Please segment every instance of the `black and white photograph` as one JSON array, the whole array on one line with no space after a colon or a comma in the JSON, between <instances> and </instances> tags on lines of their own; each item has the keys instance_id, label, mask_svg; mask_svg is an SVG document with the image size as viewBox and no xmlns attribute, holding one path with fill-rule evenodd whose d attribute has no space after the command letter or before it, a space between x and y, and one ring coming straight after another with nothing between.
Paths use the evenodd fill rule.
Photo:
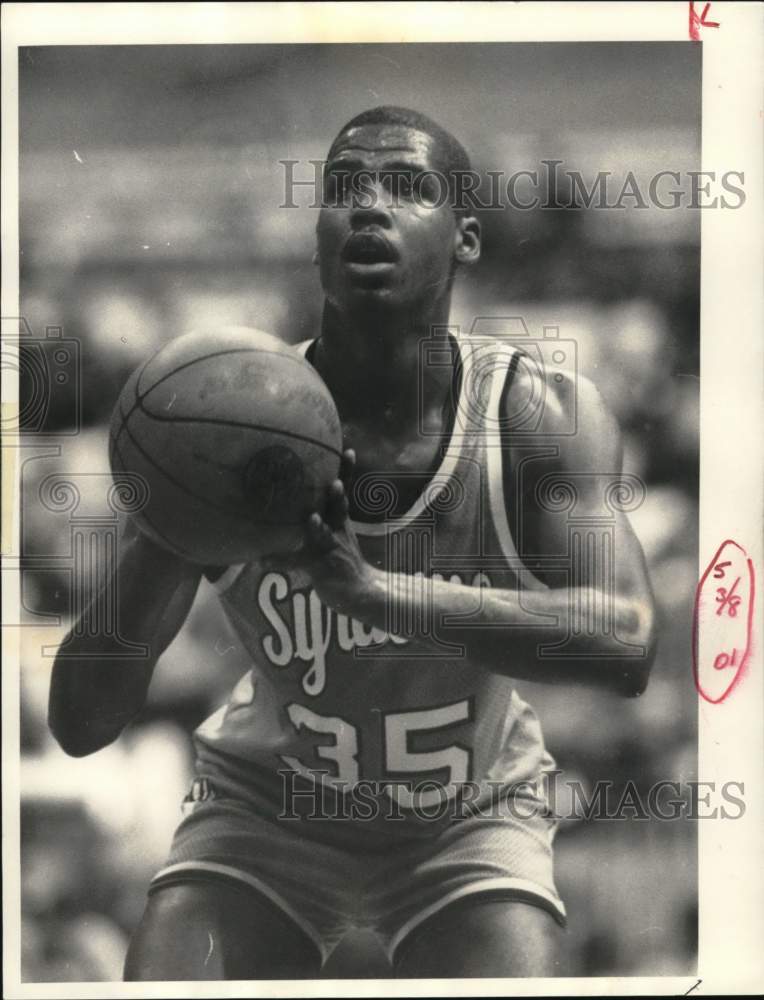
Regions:
<instances>
[{"instance_id":1,"label":"black and white photograph","mask_svg":"<svg viewBox=\"0 0 764 1000\"><path fill-rule=\"evenodd\" d=\"M757 991L762 985L761 934L761 149L711 142L724 99L731 39L760 34L761 4L665 4L667 34L565 36L561 4L92 4L112 25L121 6L146 30L102 39L62 28L59 41L9 40L9 20L39 8L30 38L43 38L50 8L84 5L8 4L4 15L4 188L18 212L3 211L4 906L7 996L208 996L211 983L240 995L316 995L314 981L335 981L337 996L353 994L353 981L414 995ZM739 111L762 78L761 43L741 55ZM156 30L152 14L180 23L178 41ZM648 12L653 4L574 5Z\"/></svg>"}]
</instances>

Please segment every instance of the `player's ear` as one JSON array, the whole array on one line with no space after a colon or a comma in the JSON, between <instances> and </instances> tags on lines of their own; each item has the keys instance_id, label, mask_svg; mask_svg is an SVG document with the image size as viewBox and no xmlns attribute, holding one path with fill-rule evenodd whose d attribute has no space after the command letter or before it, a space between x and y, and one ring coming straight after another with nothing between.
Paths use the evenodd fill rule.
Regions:
<instances>
[{"instance_id":1,"label":"player's ear","mask_svg":"<svg viewBox=\"0 0 764 1000\"><path fill-rule=\"evenodd\" d=\"M474 216L466 215L457 218L457 223L455 237L455 260L461 264L468 264L476 262L480 258L481 248L481 227L479 222Z\"/></svg>"},{"instance_id":2,"label":"player's ear","mask_svg":"<svg viewBox=\"0 0 764 1000\"><path fill-rule=\"evenodd\" d=\"M314 251L312 258L312 262L315 266L319 264L319 255L317 247Z\"/></svg>"}]
</instances>

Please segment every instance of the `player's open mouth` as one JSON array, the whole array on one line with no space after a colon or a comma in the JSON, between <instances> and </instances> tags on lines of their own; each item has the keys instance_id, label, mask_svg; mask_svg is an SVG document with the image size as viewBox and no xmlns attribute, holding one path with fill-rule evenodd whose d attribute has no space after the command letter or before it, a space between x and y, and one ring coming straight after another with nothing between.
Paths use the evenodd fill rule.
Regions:
<instances>
[{"instance_id":1,"label":"player's open mouth","mask_svg":"<svg viewBox=\"0 0 764 1000\"><path fill-rule=\"evenodd\" d=\"M383 237L375 233L354 233L347 239L342 252L342 259L347 263L367 265L390 264L397 262L398 255L393 246Z\"/></svg>"}]
</instances>

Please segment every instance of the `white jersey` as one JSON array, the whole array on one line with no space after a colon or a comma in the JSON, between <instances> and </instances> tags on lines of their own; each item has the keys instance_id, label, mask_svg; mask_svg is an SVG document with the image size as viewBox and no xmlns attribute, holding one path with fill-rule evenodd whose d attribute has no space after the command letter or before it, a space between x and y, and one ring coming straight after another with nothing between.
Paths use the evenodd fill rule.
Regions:
<instances>
[{"instance_id":1,"label":"white jersey","mask_svg":"<svg viewBox=\"0 0 764 1000\"><path fill-rule=\"evenodd\" d=\"M252 660L252 667L235 688L226 704L200 726L195 734L200 774L215 774L215 783L248 797L263 814L277 818L283 811L285 774L345 794L364 786L371 797L393 803L401 820L381 826L373 821L351 823L353 835L416 836L434 834L438 824L418 822L416 807L457 799L470 784L471 810L481 809L518 782L532 782L553 763L545 751L537 718L515 692L510 677L490 672L460 649L439 638L437 621L391 621L386 629L372 628L324 605L300 574L272 572L256 562L228 569L216 584L225 610ZM369 512L369 520L352 522L365 559L426 594L431 579L458 581L473 588L477 612L484 588L541 587L519 562L509 526L502 482L501 405L517 349L499 342L488 344L464 338L458 341L460 375L453 427L436 474L423 477L422 490L406 514L393 517L395 477L360 476L355 485L357 505ZM513 631L506 626L507 672L512 673ZM415 638L429 632L426 646Z\"/></svg>"}]
</instances>

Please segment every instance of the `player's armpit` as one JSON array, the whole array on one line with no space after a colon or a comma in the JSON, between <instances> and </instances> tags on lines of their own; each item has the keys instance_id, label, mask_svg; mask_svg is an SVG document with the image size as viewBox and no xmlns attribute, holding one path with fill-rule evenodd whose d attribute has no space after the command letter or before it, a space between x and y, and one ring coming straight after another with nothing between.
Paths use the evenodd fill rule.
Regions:
<instances>
[{"instance_id":1,"label":"player's armpit","mask_svg":"<svg viewBox=\"0 0 764 1000\"><path fill-rule=\"evenodd\" d=\"M207 581L213 584L217 582L226 571L228 567L224 566L205 566L203 569L202 574Z\"/></svg>"}]
</instances>

